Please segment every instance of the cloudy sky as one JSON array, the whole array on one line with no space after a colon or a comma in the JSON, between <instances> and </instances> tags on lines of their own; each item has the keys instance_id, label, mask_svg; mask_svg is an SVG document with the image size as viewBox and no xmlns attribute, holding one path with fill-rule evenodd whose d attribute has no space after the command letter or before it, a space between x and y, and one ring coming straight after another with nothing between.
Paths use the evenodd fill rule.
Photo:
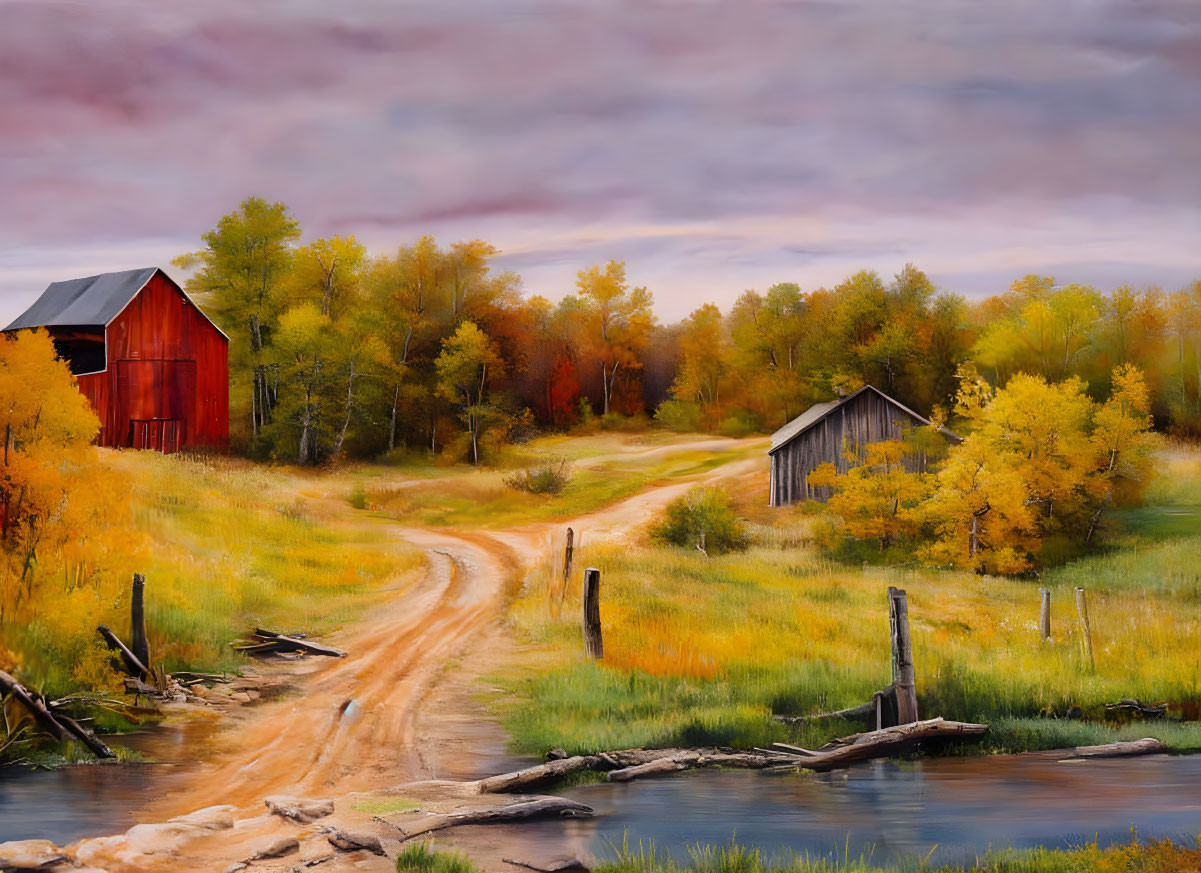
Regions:
<instances>
[{"instance_id":1,"label":"cloudy sky","mask_svg":"<svg viewBox=\"0 0 1201 873\"><path fill-rule=\"evenodd\" d=\"M1201 276L1201 6L1193 2L1078 0L755 2L548 0L388 0L245 0L66 2L0 2L0 323L19 313L51 280L167 262L251 192L289 204L309 236L352 232L379 253L428 231L444 242L481 237L498 245L529 291L556 298L571 288L577 268L612 257L627 260L632 281L651 286L662 318L678 318L706 299L728 304L741 290L787 279L813 289L865 266L889 275L912 260L944 287L972 296L1002 289L1013 277L1035 271L1109 287L1122 282L1173 286Z\"/></svg>"}]
</instances>

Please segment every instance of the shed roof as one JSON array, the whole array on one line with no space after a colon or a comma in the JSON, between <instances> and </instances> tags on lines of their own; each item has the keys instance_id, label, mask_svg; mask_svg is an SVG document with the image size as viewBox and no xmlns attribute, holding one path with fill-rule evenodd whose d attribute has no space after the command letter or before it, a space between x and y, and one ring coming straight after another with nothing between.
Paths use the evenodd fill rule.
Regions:
<instances>
[{"instance_id":1,"label":"shed roof","mask_svg":"<svg viewBox=\"0 0 1201 873\"><path fill-rule=\"evenodd\" d=\"M935 427L932 422L902 404L893 398L869 384L842 399L815 404L773 434L769 454L778 450L824 419L836 409L868 391L873 392L926 426ZM962 438L945 427L939 427L938 431L952 441L961 442Z\"/></svg>"},{"instance_id":2,"label":"shed roof","mask_svg":"<svg viewBox=\"0 0 1201 873\"><path fill-rule=\"evenodd\" d=\"M126 308L157 272L161 273L206 320L224 336L226 336L169 276L158 267L146 267L139 269L107 273L81 278L51 283L37 300L23 313L5 327L5 331L42 327L87 327L104 328Z\"/></svg>"}]
</instances>

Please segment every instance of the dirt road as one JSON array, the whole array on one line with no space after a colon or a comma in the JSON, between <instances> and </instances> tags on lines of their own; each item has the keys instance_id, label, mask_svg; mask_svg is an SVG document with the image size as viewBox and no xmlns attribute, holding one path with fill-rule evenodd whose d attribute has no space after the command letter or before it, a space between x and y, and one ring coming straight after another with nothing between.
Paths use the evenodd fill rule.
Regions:
<instances>
[{"instance_id":1,"label":"dirt road","mask_svg":"<svg viewBox=\"0 0 1201 873\"><path fill-rule=\"evenodd\" d=\"M123 836L90 842L86 863L104 870L220 870L249 856L260 842L298 831L296 826L264 813L264 798L274 794L338 800L334 822L362 827L371 825L369 810L356 810L355 798L417 780L447 776L448 760L470 769L471 764L438 752L471 745L473 721L437 707L470 708L470 682L488 666L488 647L508 645L498 631L505 603L520 584L525 566L542 556L569 523L590 542L624 537L650 519L662 506L696 484L762 470L766 460L758 457L725 465L700 476L650 490L575 521L529 526L508 531L466 532L397 528L396 533L427 553L427 569L422 582L368 617L368 621L339 633L333 642L350 653L345 659L304 664L310 674L296 677L298 695L241 709L222 733L211 755L168 796L148 803L141 821L160 821L209 806L228 805L236 827L206 837L164 832L161 840L131 841ZM394 869L387 859L355 855L322 864L321 871L344 869ZM258 862L255 870L292 870L296 855L273 862ZM449 676L462 694L431 694ZM325 843L310 827L313 843ZM695 450L695 442L680 447L681 451ZM484 857L486 867L497 858Z\"/></svg>"}]
</instances>

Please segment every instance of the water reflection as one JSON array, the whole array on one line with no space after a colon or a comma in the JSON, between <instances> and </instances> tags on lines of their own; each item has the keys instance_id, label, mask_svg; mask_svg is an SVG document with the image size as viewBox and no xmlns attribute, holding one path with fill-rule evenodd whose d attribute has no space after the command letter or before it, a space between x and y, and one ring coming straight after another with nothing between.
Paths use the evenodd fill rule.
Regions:
<instances>
[{"instance_id":1,"label":"water reflection","mask_svg":"<svg viewBox=\"0 0 1201 873\"><path fill-rule=\"evenodd\" d=\"M1141 837L1162 836L1194 842L1201 830L1201 757L1158 757L1066 763L1051 755L932 760L911 763L877 762L837 773L804 777L735 772L698 773L620 785L593 784L563 792L598 809L598 819L540 825L546 838L558 828L604 857L627 833L632 844L650 841L682 858L690 845L731 841L759 847L769 854L792 851L813 856L869 855L879 862L927 857L948 863L968 861L991 848L1066 847L1098 839L1103 843L1129 840L1133 826Z\"/></svg>"}]
</instances>

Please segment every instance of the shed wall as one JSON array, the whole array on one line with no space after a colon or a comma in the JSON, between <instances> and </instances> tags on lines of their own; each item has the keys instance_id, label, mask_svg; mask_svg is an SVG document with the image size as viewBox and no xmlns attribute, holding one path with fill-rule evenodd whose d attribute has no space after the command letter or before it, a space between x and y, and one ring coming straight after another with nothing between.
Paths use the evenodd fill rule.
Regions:
<instances>
[{"instance_id":1,"label":"shed wall","mask_svg":"<svg viewBox=\"0 0 1201 873\"><path fill-rule=\"evenodd\" d=\"M925 425L922 421L874 391L868 390L848 399L804 432L772 453L770 505L784 506L807 500L827 501L831 495L830 488L810 488L806 476L823 463L834 463L839 473L845 473L850 465L843 452L848 448L858 449L866 444L891 439L904 439L904 430ZM924 452L918 452L906 458L905 465L912 473L926 470L927 459Z\"/></svg>"}]
</instances>

